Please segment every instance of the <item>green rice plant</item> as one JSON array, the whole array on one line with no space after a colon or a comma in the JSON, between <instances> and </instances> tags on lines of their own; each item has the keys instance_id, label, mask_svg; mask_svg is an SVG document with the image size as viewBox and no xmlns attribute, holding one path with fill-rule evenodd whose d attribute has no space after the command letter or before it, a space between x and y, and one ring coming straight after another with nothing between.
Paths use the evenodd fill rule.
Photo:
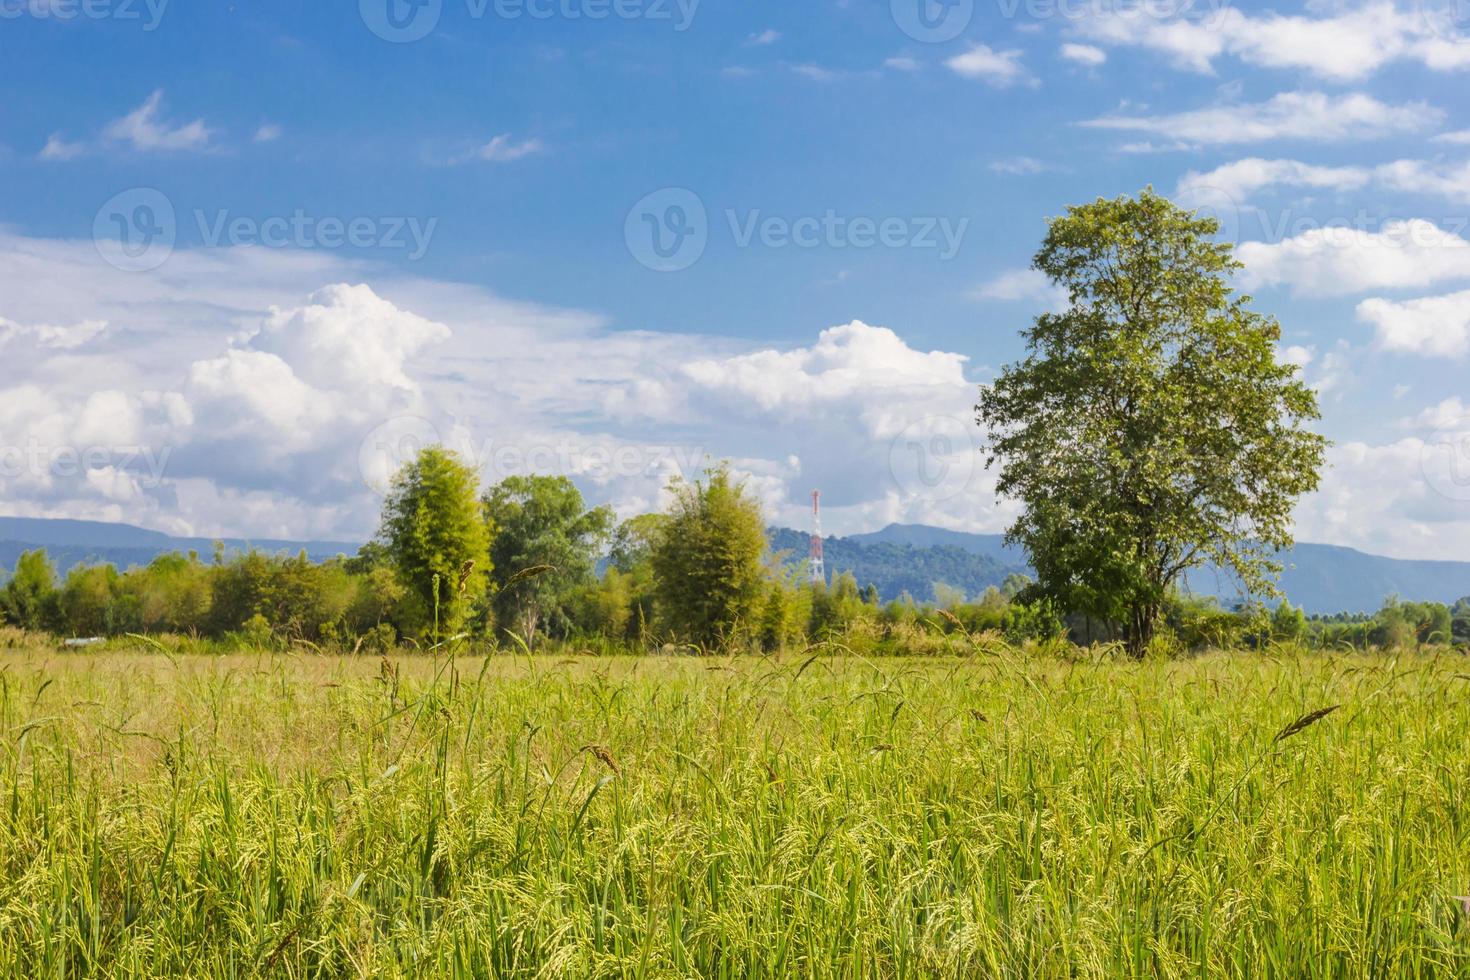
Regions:
<instances>
[{"instance_id":1,"label":"green rice plant","mask_svg":"<svg viewBox=\"0 0 1470 980\"><path fill-rule=\"evenodd\" d=\"M1265 651L1131 662L1106 649L1069 653L950 630L946 656L885 658L830 645L787 656L575 656L566 652L475 658L450 641L421 654L337 657L302 649L202 656L171 645L77 654L36 647L0 657L0 976L569 977L1470 977L1470 702L1470 668L1459 655L1377 658L1315 654L1285 643Z\"/></svg>"}]
</instances>

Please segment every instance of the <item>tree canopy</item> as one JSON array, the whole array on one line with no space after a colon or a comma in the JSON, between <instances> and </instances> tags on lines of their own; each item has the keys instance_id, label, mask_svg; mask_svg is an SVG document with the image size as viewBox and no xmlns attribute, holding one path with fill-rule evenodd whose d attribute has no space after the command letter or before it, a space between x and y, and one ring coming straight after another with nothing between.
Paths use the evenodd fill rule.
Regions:
<instances>
[{"instance_id":1,"label":"tree canopy","mask_svg":"<svg viewBox=\"0 0 1470 980\"><path fill-rule=\"evenodd\" d=\"M577 588L591 582L596 558L609 534L615 516L607 506L587 510L582 495L572 481L564 476L511 476L487 491L483 499L484 514L493 537L491 551L497 620L502 628L515 627L527 643L532 643L538 629L548 617L565 620L563 609Z\"/></svg>"},{"instance_id":2,"label":"tree canopy","mask_svg":"<svg viewBox=\"0 0 1470 980\"><path fill-rule=\"evenodd\" d=\"M454 453L440 446L429 446L395 475L383 508L379 537L409 591L421 601L422 630L454 631L463 626L484 594L489 568L489 530L480 509L477 474Z\"/></svg>"},{"instance_id":3,"label":"tree canopy","mask_svg":"<svg viewBox=\"0 0 1470 980\"><path fill-rule=\"evenodd\" d=\"M1152 637L1167 593L1183 571L1211 562L1234 572L1253 593L1275 594L1273 553L1292 544L1290 514L1297 497L1316 488L1326 442L1306 427L1319 417L1316 395L1278 355L1280 325L1233 291L1230 278L1241 267L1229 245L1214 241L1219 223L1181 209L1149 189L1138 195L1080 205L1053 221L1032 265L1068 295L1068 309L1041 315L1024 333L1027 355L981 391L977 420L989 431L988 464L999 467L998 491L1026 505L1007 537L1025 547L1040 581L1028 592L1121 626L1131 653L1141 654Z\"/></svg>"}]
</instances>

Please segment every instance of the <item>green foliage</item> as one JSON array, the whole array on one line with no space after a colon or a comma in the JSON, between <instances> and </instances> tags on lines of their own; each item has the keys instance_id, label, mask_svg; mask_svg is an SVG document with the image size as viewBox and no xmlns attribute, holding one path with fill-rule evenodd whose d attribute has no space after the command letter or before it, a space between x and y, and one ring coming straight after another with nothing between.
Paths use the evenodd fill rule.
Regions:
<instances>
[{"instance_id":1,"label":"green foliage","mask_svg":"<svg viewBox=\"0 0 1470 980\"><path fill-rule=\"evenodd\" d=\"M44 550L35 550L21 553L15 571L0 592L0 613L6 623L29 630L43 630L55 628L58 622L60 606L60 596L55 585L55 571Z\"/></svg>"},{"instance_id":2,"label":"green foliage","mask_svg":"<svg viewBox=\"0 0 1470 980\"><path fill-rule=\"evenodd\" d=\"M487 526L493 536L490 551L495 610L500 627L515 629L528 644L533 643L539 626L547 622L555 635L566 636L572 628L567 607L592 578L596 555L609 534L615 516L609 507L587 509L578 488L567 477L517 476L508 478L485 493L483 505Z\"/></svg>"},{"instance_id":3,"label":"green foliage","mask_svg":"<svg viewBox=\"0 0 1470 980\"><path fill-rule=\"evenodd\" d=\"M1007 535L1025 547L1040 578L1040 592L1071 610L1120 624L1135 656L1147 647L1172 585L1184 571L1212 562L1235 573L1253 593L1270 593L1278 569L1268 556L1291 545L1290 520L1294 500L1317 487L1326 441L1303 427L1319 417L1316 396L1277 355L1280 326L1233 293L1229 279L1240 267L1229 244L1216 243L1217 221L1195 216L1146 189L1138 198L1119 198L1071 208L1052 224L1032 264L1070 297L1067 311L1044 314L1024 333L1028 355L981 392L978 421L991 433L989 462L1000 465L999 492L1025 502L1026 510Z\"/></svg>"},{"instance_id":4,"label":"green foliage","mask_svg":"<svg viewBox=\"0 0 1470 980\"><path fill-rule=\"evenodd\" d=\"M670 487L672 498L667 520L653 546L652 561L660 620L681 640L709 647L734 639L738 627L751 625L762 590L763 573L762 558L768 548L759 504L731 476L727 467L722 465L706 473L706 479L690 483L677 479Z\"/></svg>"},{"instance_id":5,"label":"green foliage","mask_svg":"<svg viewBox=\"0 0 1470 980\"><path fill-rule=\"evenodd\" d=\"M440 636L454 632L467 624L485 592L489 566L489 533L478 498L478 482L475 472L454 453L438 445L425 448L395 476L383 507L379 539L410 593L419 601L413 621L404 624L410 631L429 636L437 629Z\"/></svg>"},{"instance_id":6,"label":"green foliage","mask_svg":"<svg viewBox=\"0 0 1470 980\"><path fill-rule=\"evenodd\" d=\"M6 800L0 825L0 977L301 977L1128 978L1467 977L1470 964L1463 907L1470 856L1464 816L1470 724L1460 658L1200 657L1180 664L1099 660L1078 666L998 649L985 657L909 660L803 655L705 664L685 658L452 662L315 657L69 656L10 650L0 696L0 780Z\"/></svg>"}]
</instances>

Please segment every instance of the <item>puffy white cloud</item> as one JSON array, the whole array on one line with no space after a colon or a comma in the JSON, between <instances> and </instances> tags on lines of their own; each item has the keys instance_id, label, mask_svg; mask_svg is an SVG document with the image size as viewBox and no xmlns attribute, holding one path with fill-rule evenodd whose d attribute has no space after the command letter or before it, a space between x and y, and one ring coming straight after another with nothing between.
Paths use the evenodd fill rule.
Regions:
<instances>
[{"instance_id":1,"label":"puffy white cloud","mask_svg":"<svg viewBox=\"0 0 1470 980\"><path fill-rule=\"evenodd\" d=\"M1372 3L1335 11L1326 16L1298 16L1266 12L1254 15L1223 4L1198 17L1201 8L1192 8L1185 17L1157 17L1148 6L1127 5L1118 11L1104 7L1077 22L1082 35L1106 44L1141 47L1161 53L1181 69L1213 74L1216 60L1228 56L1259 67L1303 70L1337 82L1362 79L1396 61L1414 61L1435 70L1448 71L1470 67L1470 51L1451 40L1453 25L1435 25L1436 9L1424 5L1399 7L1391 3Z\"/></svg>"},{"instance_id":2,"label":"puffy white cloud","mask_svg":"<svg viewBox=\"0 0 1470 980\"><path fill-rule=\"evenodd\" d=\"M1420 131L1435 126L1443 117L1443 112L1423 102L1410 102L1392 106L1360 92L1333 97L1319 92L1283 92L1262 103L1228 104L1158 116L1110 115L1080 123L1085 127L1156 135L1177 146L1246 144L1285 139L1320 141L1360 140Z\"/></svg>"},{"instance_id":3,"label":"puffy white cloud","mask_svg":"<svg viewBox=\"0 0 1470 980\"><path fill-rule=\"evenodd\" d=\"M1225 194L1237 204L1242 204L1256 191L1274 187L1288 187L1341 192L1360 190L1372 184L1380 189L1440 197L1459 203L1470 203L1470 162L1446 163L1416 160L1401 160L1375 166L1316 166L1295 160L1249 158L1226 164L1205 173L1190 171L1179 182L1176 194L1183 201L1210 200L1216 192Z\"/></svg>"},{"instance_id":4,"label":"puffy white cloud","mask_svg":"<svg viewBox=\"0 0 1470 980\"><path fill-rule=\"evenodd\" d=\"M452 335L448 327L400 309L376 295L369 286L338 284L320 290L302 307L286 309L272 307L259 332L249 341L252 348L278 355L298 377L318 388L360 392L380 385L417 393L418 386L405 371L407 360L432 345L447 340Z\"/></svg>"},{"instance_id":5,"label":"puffy white cloud","mask_svg":"<svg viewBox=\"0 0 1470 980\"><path fill-rule=\"evenodd\" d=\"M1279 242L1244 242L1236 252L1246 268L1242 278L1248 287L1284 285L1307 295L1343 295L1385 288L1425 287L1447 280L1470 278L1470 242L1425 220L1387 221L1381 231L1335 226L1314 228Z\"/></svg>"},{"instance_id":6,"label":"puffy white cloud","mask_svg":"<svg viewBox=\"0 0 1470 980\"><path fill-rule=\"evenodd\" d=\"M202 119L182 124L171 124L160 119L164 91L156 90L134 111L108 125L103 134L108 141L125 143L139 151L179 151L208 149L214 132L208 128Z\"/></svg>"},{"instance_id":7,"label":"puffy white cloud","mask_svg":"<svg viewBox=\"0 0 1470 980\"><path fill-rule=\"evenodd\" d=\"M1030 79L1021 61L1021 52L1017 50L997 51L984 44L977 44L964 53L952 57L945 62L947 67L963 77L983 80L996 87L1005 87Z\"/></svg>"},{"instance_id":8,"label":"puffy white cloud","mask_svg":"<svg viewBox=\"0 0 1470 980\"><path fill-rule=\"evenodd\" d=\"M1088 67L1094 67L1104 64L1107 59L1107 53L1102 49L1091 45L1072 43L1064 43L1060 49L1061 56L1066 59Z\"/></svg>"},{"instance_id":9,"label":"puffy white cloud","mask_svg":"<svg viewBox=\"0 0 1470 980\"><path fill-rule=\"evenodd\" d=\"M1358 318L1374 326L1379 344L1388 350L1440 357L1462 358L1470 353L1470 290L1445 295L1419 298L1404 301L1370 298L1360 303L1356 310Z\"/></svg>"},{"instance_id":10,"label":"puffy white cloud","mask_svg":"<svg viewBox=\"0 0 1470 980\"><path fill-rule=\"evenodd\" d=\"M1366 168L1314 166L1292 160L1272 160L1257 158L1247 158L1226 164L1207 172L1188 171L1179 181L1175 195L1184 202L1211 199L1216 192L1225 194L1238 204L1243 203L1257 190L1275 186L1302 187L1315 189L1348 190L1360 189L1367 184L1370 174Z\"/></svg>"}]
</instances>

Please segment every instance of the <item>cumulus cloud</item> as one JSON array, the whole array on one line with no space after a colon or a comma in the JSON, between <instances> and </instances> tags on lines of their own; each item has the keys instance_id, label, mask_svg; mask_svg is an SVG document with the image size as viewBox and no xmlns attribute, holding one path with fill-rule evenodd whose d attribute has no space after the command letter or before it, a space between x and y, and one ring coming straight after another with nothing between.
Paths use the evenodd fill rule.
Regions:
<instances>
[{"instance_id":1,"label":"cumulus cloud","mask_svg":"<svg viewBox=\"0 0 1470 980\"><path fill-rule=\"evenodd\" d=\"M1139 47L1161 53L1178 68L1212 75L1217 61L1230 56L1252 66L1303 70L1338 83L1366 78L1393 62L1411 61L1441 72L1470 68L1470 49L1453 41L1455 25L1433 23L1438 12L1434 7L1372 3L1360 7L1335 10L1327 16L1300 16L1266 12L1252 15L1232 6L1214 10L1207 16L1159 17L1144 8L1101 9L1077 22L1082 35L1109 45Z\"/></svg>"},{"instance_id":2,"label":"cumulus cloud","mask_svg":"<svg viewBox=\"0 0 1470 980\"><path fill-rule=\"evenodd\" d=\"M67 350L81 347L107 329L106 320L87 320L76 324L61 326L42 324L24 325L0 316L0 349L11 343L29 342L40 348L48 349Z\"/></svg>"},{"instance_id":3,"label":"cumulus cloud","mask_svg":"<svg viewBox=\"0 0 1470 980\"><path fill-rule=\"evenodd\" d=\"M1357 306L1358 319L1375 326L1378 344L1386 350L1431 356L1461 359L1470 353L1470 290L1445 295L1397 301L1380 298L1366 299Z\"/></svg>"},{"instance_id":4,"label":"cumulus cloud","mask_svg":"<svg viewBox=\"0 0 1470 980\"><path fill-rule=\"evenodd\" d=\"M1245 144L1287 139L1317 141L1361 140L1417 132L1433 127L1443 118L1443 112L1423 102L1410 102L1391 106L1363 93L1332 96L1317 92L1286 92L1261 103L1231 104L1156 116L1113 114L1080 123L1086 127L1165 137L1166 146Z\"/></svg>"},{"instance_id":5,"label":"cumulus cloud","mask_svg":"<svg viewBox=\"0 0 1470 980\"><path fill-rule=\"evenodd\" d=\"M1336 226L1314 228L1279 242L1243 242L1236 251L1245 268L1243 279L1248 288L1263 286L1288 286L1295 292L1308 295L1346 295L1376 289L1426 287L1445 281L1470 278L1470 242L1426 220L1386 221L1380 231Z\"/></svg>"},{"instance_id":6,"label":"cumulus cloud","mask_svg":"<svg viewBox=\"0 0 1470 980\"><path fill-rule=\"evenodd\" d=\"M997 51L984 44L976 44L967 51L946 60L946 66L963 77L982 80L996 87L1006 87L1030 79L1021 61L1021 52L1017 50Z\"/></svg>"},{"instance_id":7,"label":"cumulus cloud","mask_svg":"<svg viewBox=\"0 0 1470 980\"><path fill-rule=\"evenodd\" d=\"M126 144L139 151L194 151L208 149L214 132L207 127L201 118L184 124L174 124L164 121L161 117L163 94L161 89L155 91L134 111L108 125L103 134L105 140Z\"/></svg>"},{"instance_id":8,"label":"cumulus cloud","mask_svg":"<svg viewBox=\"0 0 1470 980\"><path fill-rule=\"evenodd\" d=\"M1240 205L1258 191L1278 187L1302 188L1340 192L1360 190L1371 185L1383 190L1440 197L1461 204L1470 203L1470 162L1446 163L1417 160L1401 160L1375 166L1317 166L1294 160L1247 158L1227 164L1207 172L1189 171L1179 182L1176 194L1183 201L1208 200L1213 192L1223 193Z\"/></svg>"}]
</instances>

